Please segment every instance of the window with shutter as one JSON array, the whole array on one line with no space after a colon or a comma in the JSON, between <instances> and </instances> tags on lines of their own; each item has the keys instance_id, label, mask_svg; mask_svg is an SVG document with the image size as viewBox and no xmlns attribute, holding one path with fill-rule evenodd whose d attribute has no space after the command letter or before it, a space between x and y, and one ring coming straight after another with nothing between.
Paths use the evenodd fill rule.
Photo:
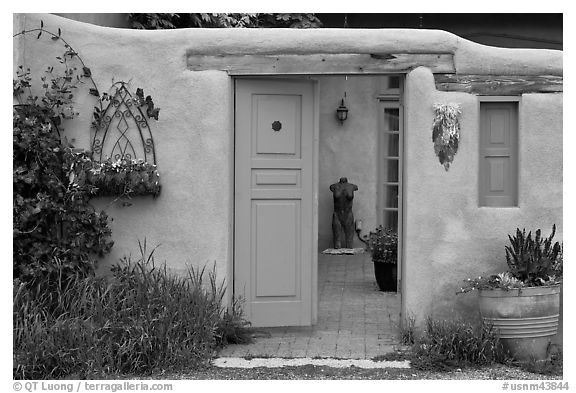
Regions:
<instances>
[{"instance_id":1,"label":"window with shutter","mask_svg":"<svg viewBox=\"0 0 576 393\"><path fill-rule=\"evenodd\" d=\"M489 207L511 207L518 206L518 102L480 102L480 142L479 205Z\"/></svg>"}]
</instances>

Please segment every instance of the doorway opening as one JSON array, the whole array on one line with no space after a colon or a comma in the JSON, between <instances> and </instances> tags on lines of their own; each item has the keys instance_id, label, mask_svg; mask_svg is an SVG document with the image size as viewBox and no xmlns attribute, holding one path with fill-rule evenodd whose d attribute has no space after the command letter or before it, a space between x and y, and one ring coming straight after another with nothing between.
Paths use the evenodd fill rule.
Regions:
<instances>
[{"instance_id":1,"label":"doorway opening","mask_svg":"<svg viewBox=\"0 0 576 393\"><path fill-rule=\"evenodd\" d=\"M403 187L402 181L403 159L403 75L365 75L359 76L319 76L320 96L319 180L318 275L318 331L349 337L352 348L358 348L363 341L365 345L365 355L369 356L398 341L401 322L401 303ZM352 209L359 236L354 240L353 249L367 248L362 239L380 226L391 231L398 238L396 264L393 278L386 276L396 284L382 292L376 281L375 268L381 268L381 264L375 265L369 252L350 255L325 254L326 250L334 247L332 228L332 214L334 210L334 197L329 188L331 184L338 182L342 176L359 188L354 194ZM339 99L344 96L349 115L343 123L336 121L334 114ZM348 348L345 340L341 340L340 355Z\"/></svg>"},{"instance_id":2,"label":"doorway opening","mask_svg":"<svg viewBox=\"0 0 576 393\"><path fill-rule=\"evenodd\" d=\"M317 264L308 277L314 281L311 325L299 327L280 326L266 329L271 336L259 338L256 344L248 346L232 346L226 350L229 356L327 356L369 358L391 350L397 341L400 324L401 292L379 292L374 275L374 267L369 253L350 255L328 255L321 252L332 247L332 228L333 196L328 187L342 176L358 186L353 203L353 210L356 221L362 221L361 236L381 225L394 229L398 234L398 289L401 280L402 230L402 75L325 76L302 77L316 82L314 111L318 130L314 148L315 178L312 191L316 197L317 242L311 241L316 247ZM258 158L252 157L254 175L244 176L244 182L253 185L252 193L266 195L266 190L287 188L289 177L293 180L294 186L301 185L301 175L285 176L277 170L267 172ZM267 118L262 124L272 123L273 131L262 135L259 140L244 144L244 153L236 147L236 154L250 155L249 148L258 149L258 142L274 144L272 139L282 132L274 129L274 124L285 128L286 120ZM344 97L348 110L348 118L342 123L336 116L336 110ZM235 245L240 233L254 232L254 227L238 227L238 204L236 210ZM239 255L235 253L235 297L241 289L237 284ZM263 279L261 286L267 291L274 291L277 287ZM271 158L265 155L275 154L287 163L283 152L263 152L263 158ZM273 226L275 220L265 219L268 226L262 230L266 235ZM282 143L277 148L292 154L295 150ZM288 163L281 171L293 173L297 168ZM354 241L354 248L365 248L364 244L357 236ZM261 203L264 218L267 209L271 209L269 202ZM249 216L258 217L258 212L248 214L245 210L240 212L249 221ZM283 285L284 295L291 295L292 286ZM236 141L244 137L239 135L239 128L236 122ZM265 101L261 108L276 108ZM273 313L276 307L266 308L265 313ZM236 94L236 117L238 117L238 94ZM289 100L284 100L277 108L283 108ZM253 111L247 118L256 119ZM239 185L236 173L236 196ZM293 273L281 265L286 274ZM265 93L270 96L276 94L271 90ZM287 218L293 212L285 209ZM271 82L283 78L269 78ZM252 96L251 103L259 101ZM281 197L292 200L290 196Z\"/></svg>"}]
</instances>

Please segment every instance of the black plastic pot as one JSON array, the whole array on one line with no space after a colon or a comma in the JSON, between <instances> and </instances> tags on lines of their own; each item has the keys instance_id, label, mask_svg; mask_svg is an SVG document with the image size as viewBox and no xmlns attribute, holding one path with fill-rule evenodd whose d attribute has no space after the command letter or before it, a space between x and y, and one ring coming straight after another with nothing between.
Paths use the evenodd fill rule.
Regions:
<instances>
[{"instance_id":1,"label":"black plastic pot","mask_svg":"<svg viewBox=\"0 0 576 393\"><path fill-rule=\"evenodd\" d=\"M374 262L374 268L376 281L380 290L386 292L397 292L397 265L393 263Z\"/></svg>"}]
</instances>

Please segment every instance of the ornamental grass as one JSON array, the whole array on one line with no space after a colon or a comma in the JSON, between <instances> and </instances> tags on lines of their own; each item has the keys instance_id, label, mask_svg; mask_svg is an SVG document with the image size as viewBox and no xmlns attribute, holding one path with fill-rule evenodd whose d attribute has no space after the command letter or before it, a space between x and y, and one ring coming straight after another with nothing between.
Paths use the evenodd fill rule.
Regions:
<instances>
[{"instance_id":1,"label":"ornamental grass","mask_svg":"<svg viewBox=\"0 0 576 393\"><path fill-rule=\"evenodd\" d=\"M229 343L249 341L248 328L237 302L230 309L224 305L225 285L217 280L214 270L188 268L187 276L178 276L169 272L165 266L159 267L154 264L153 251L147 254L145 244L140 246L141 256L136 262L127 257L113 269L109 277L77 277L61 282L31 286L15 280L13 290L13 379L51 379L71 377L76 379L115 374L148 374L168 369L191 368L200 366L210 359L218 346Z\"/></svg>"},{"instance_id":2,"label":"ornamental grass","mask_svg":"<svg viewBox=\"0 0 576 393\"><path fill-rule=\"evenodd\" d=\"M506 361L507 357L500 343L497 333L491 326L484 324L475 324L468 322L452 320L437 320L430 317L426 319L426 327L421 337L417 338L413 348L413 354L411 362L413 368L423 370L442 370L468 366L481 366Z\"/></svg>"}]
</instances>

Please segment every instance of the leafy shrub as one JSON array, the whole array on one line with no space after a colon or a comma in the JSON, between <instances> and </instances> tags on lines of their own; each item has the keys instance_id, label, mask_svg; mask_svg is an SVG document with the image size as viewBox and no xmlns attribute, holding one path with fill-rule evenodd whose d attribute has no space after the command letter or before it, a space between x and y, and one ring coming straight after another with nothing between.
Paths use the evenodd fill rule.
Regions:
<instances>
[{"instance_id":1,"label":"leafy shrub","mask_svg":"<svg viewBox=\"0 0 576 393\"><path fill-rule=\"evenodd\" d=\"M282 28L315 28L322 27L322 23L318 17L314 14L304 13L182 13L178 14L162 13L130 13L129 17L132 27L138 29L166 29L195 27L208 28L255 28L262 27L269 28L273 27Z\"/></svg>"},{"instance_id":2,"label":"leafy shrub","mask_svg":"<svg viewBox=\"0 0 576 393\"><path fill-rule=\"evenodd\" d=\"M499 288L500 289L509 290L517 288L523 288L525 284L512 275L509 271L487 276L481 276L472 279L470 278L464 280L464 285L456 294L469 292L474 290L491 289Z\"/></svg>"},{"instance_id":3,"label":"leafy shrub","mask_svg":"<svg viewBox=\"0 0 576 393\"><path fill-rule=\"evenodd\" d=\"M258 14L259 27L271 27L294 28L317 28L322 27L322 23L320 19L313 14L299 13L278 13L274 14Z\"/></svg>"},{"instance_id":4,"label":"leafy shrub","mask_svg":"<svg viewBox=\"0 0 576 393\"><path fill-rule=\"evenodd\" d=\"M558 265L558 256L561 255L561 247L559 242L552 243L556 230L555 224L553 225L552 232L548 238L542 238L540 229L536 230L534 240L530 231L526 236L526 229L521 230L517 228L515 236L508 236L511 245L506 246L506 259L510 273L519 280L530 286L534 286L545 285L557 279L561 279L562 267Z\"/></svg>"},{"instance_id":5,"label":"leafy shrub","mask_svg":"<svg viewBox=\"0 0 576 393\"><path fill-rule=\"evenodd\" d=\"M74 153L73 162L70 169L70 179L74 184L87 189L91 196L106 196L129 197L139 195L152 195L155 197L159 195L161 190L161 186L158 181L160 176L155 165L139 160L130 160L125 158L114 161L110 161L98 162L93 160L84 152Z\"/></svg>"},{"instance_id":6,"label":"leafy shrub","mask_svg":"<svg viewBox=\"0 0 576 393\"><path fill-rule=\"evenodd\" d=\"M34 379L59 378L71 375L83 377L105 373L148 373L160 369L198 366L210 358L217 346L232 342L246 342L249 338L247 323L243 320L239 303L227 310L222 300L225 293L224 283L218 283L214 271L189 268L187 276L178 276L167 271L166 266L159 267L154 264L153 252L147 253L145 243L141 247L141 257L136 261L126 258L112 269L111 277L77 276L64 288L59 286L50 294L15 279L13 304L14 352L13 377L17 379Z\"/></svg>"},{"instance_id":7,"label":"leafy shrub","mask_svg":"<svg viewBox=\"0 0 576 393\"><path fill-rule=\"evenodd\" d=\"M62 277L72 276L78 273L86 275L92 273L96 255L101 255L109 251L113 243L110 239L111 232L108 226L108 216L103 212L96 212L89 204L89 195L86 189L70 183L69 170L73 157L72 148L61 142L58 127L62 119L68 119L76 116L72 104L72 91L76 87L73 68L66 63L65 77L55 75L50 67L47 72L52 77L51 82L42 77L45 93L41 100L31 90L31 73L20 68L14 81L14 94L20 103L13 108L13 276L24 282L51 283L62 281Z\"/></svg>"},{"instance_id":8,"label":"leafy shrub","mask_svg":"<svg viewBox=\"0 0 576 393\"><path fill-rule=\"evenodd\" d=\"M414 346L413 355L411 363L413 368L424 370L441 370L470 365L485 365L503 361L505 356L495 331L489 326L484 324L477 326L465 322L441 320L435 320L429 317L426 322L426 328L422 337L417 340Z\"/></svg>"},{"instance_id":9,"label":"leafy shrub","mask_svg":"<svg viewBox=\"0 0 576 393\"><path fill-rule=\"evenodd\" d=\"M394 230L380 226L375 230L370 232L368 236L368 248L372 255L373 262L397 264L398 236Z\"/></svg>"},{"instance_id":10,"label":"leafy shrub","mask_svg":"<svg viewBox=\"0 0 576 393\"><path fill-rule=\"evenodd\" d=\"M175 24L177 19L179 18L179 14L167 13L129 13L128 16L131 23L131 27L135 29L172 29L176 28Z\"/></svg>"},{"instance_id":11,"label":"leafy shrub","mask_svg":"<svg viewBox=\"0 0 576 393\"><path fill-rule=\"evenodd\" d=\"M473 290L498 288L506 290L517 288L559 284L563 277L563 254L562 245L558 242L551 244L557 228L553 224L552 233L548 238L542 238L540 228L535 233L534 240L530 231L526 236L526 230L517 228L515 236L508 235L510 245L505 246L508 271L488 276L480 276L476 278L464 280L465 284L458 293L465 293Z\"/></svg>"}]
</instances>

